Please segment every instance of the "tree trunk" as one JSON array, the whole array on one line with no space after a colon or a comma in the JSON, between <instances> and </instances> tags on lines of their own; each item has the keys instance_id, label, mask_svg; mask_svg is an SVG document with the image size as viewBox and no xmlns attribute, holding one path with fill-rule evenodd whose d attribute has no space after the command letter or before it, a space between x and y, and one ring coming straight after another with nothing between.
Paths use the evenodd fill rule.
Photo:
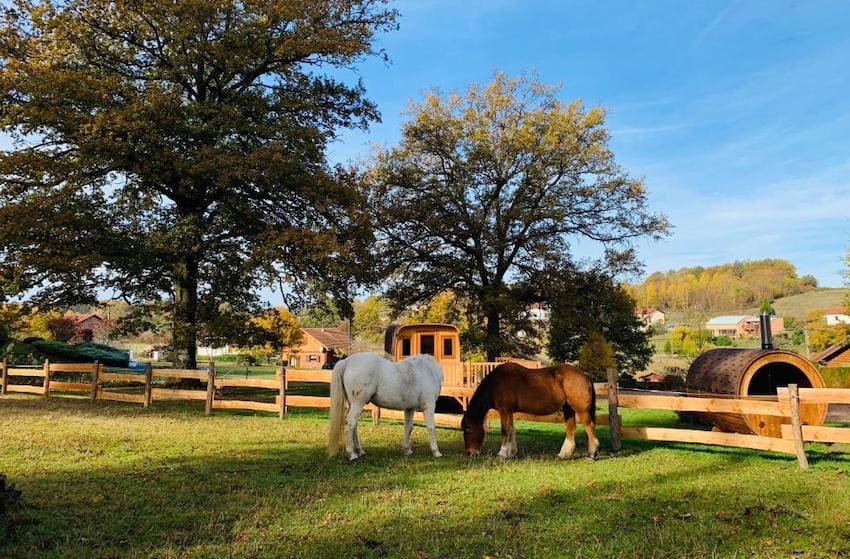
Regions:
<instances>
[{"instance_id":1,"label":"tree trunk","mask_svg":"<svg viewBox=\"0 0 850 559\"><path fill-rule=\"evenodd\" d=\"M496 357L500 356L502 345L500 322L500 313L498 309L488 309L486 314L487 318L485 345L487 356L487 361L495 361Z\"/></svg>"},{"instance_id":2,"label":"tree trunk","mask_svg":"<svg viewBox=\"0 0 850 559\"><path fill-rule=\"evenodd\" d=\"M181 368L194 369L197 365L197 323L198 301L198 260L196 256L190 254L184 256L181 262L174 266L174 301L173 324L173 342L176 367Z\"/></svg>"}]
</instances>

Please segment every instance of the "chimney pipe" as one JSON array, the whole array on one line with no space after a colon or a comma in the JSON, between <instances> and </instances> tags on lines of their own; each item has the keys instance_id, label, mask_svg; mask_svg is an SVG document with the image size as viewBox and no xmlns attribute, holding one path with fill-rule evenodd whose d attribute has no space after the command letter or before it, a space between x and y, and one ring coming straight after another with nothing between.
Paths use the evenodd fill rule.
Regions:
<instances>
[{"instance_id":1,"label":"chimney pipe","mask_svg":"<svg viewBox=\"0 0 850 559\"><path fill-rule=\"evenodd\" d=\"M762 350L774 349L771 328L771 319L769 314L765 311L763 311L760 316L760 324L761 344Z\"/></svg>"}]
</instances>

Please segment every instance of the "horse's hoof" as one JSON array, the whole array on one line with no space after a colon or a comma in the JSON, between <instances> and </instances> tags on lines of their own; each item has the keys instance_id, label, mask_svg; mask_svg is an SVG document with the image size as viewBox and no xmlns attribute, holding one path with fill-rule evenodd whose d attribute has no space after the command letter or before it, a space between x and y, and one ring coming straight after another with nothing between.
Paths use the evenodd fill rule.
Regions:
<instances>
[{"instance_id":1,"label":"horse's hoof","mask_svg":"<svg viewBox=\"0 0 850 559\"><path fill-rule=\"evenodd\" d=\"M433 454L434 459L435 458L439 458L443 456L439 451L435 452Z\"/></svg>"},{"instance_id":2,"label":"horse's hoof","mask_svg":"<svg viewBox=\"0 0 850 559\"><path fill-rule=\"evenodd\" d=\"M349 460L352 461L354 461L358 459L360 456L357 454L352 454L349 456Z\"/></svg>"},{"instance_id":3,"label":"horse's hoof","mask_svg":"<svg viewBox=\"0 0 850 559\"><path fill-rule=\"evenodd\" d=\"M568 460L572 458L572 455L564 455L558 454L557 457L560 460Z\"/></svg>"},{"instance_id":4,"label":"horse's hoof","mask_svg":"<svg viewBox=\"0 0 850 559\"><path fill-rule=\"evenodd\" d=\"M403 449L403 454L406 456L412 455L413 453L412 449L408 448L404 448L406 449Z\"/></svg>"}]
</instances>

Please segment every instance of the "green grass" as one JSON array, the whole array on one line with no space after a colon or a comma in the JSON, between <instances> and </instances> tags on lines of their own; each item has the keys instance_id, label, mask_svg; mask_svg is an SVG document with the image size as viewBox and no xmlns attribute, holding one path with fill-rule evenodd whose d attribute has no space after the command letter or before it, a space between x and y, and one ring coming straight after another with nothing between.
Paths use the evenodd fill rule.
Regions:
<instances>
[{"instance_id":1,"label":"green grass","mask_svg":"<svg viewBox=\"0 0 850 559\"><path fill-rule=\"evenodd\" d=\"M222 363L216 362L216 375L220 377L224 376L228 377L243 378L274 378L276 371L275 365L265 365L251 366L239 365L235 363Z\"/></svg>"},{"instance_id":2,"label":"green grass","mask_svg":"<svg viewBox=\"0 0 850 559\"><path fill-rule=\"evenodd\" d=\"M558 425L523 423L518 424L519 459L503 463L494 458L499 436L491 432L484 446L490 456L474 459L462 456L462 438L457 430L439 429L438 438L445 457L436 461L428 455L423 430L414 430L414 456L400 455L401 424L387 421L376 427L364 419L360 434L368 455L358 463L324 457L326 418L321 412L301 411L282 422L270 416L234 413L203 417L200 404L156 403L150 411L126 404L55 398L47 402L23 396L0 399L0 468L24 493L24 510L11 542L0 548L0 557L424 557L833 557L850 554L850 455L811 451L812 470L800 473L793 458L765 453L685 445L626 442L622 454L590 462L581 458L566 462L553 459L563 437ZM625 411L625 421L669 425L676 421L674 413Z\"/></svg>"}]
</instances>

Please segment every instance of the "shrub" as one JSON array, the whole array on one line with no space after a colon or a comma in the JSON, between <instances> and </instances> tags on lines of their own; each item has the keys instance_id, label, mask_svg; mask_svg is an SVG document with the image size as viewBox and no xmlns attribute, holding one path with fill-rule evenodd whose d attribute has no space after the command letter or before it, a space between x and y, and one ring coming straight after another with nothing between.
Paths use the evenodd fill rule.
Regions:
<instances>
[{"instance_id":1,"label":"shrub","mask_svg":"<svg viewBox=\"0 0 850 559\"><path fill-rule=\"evenodd\" d=\"M667 375L662 379L660 389L665 390L679 392L683 392L686 388L686 384L684 376L672 375Z\"/></svg>"},{"instance_id":2,"label":"shrub","mask_svg":"<svg viewBox=\"0 0 850 559\"><path fill-rule=\"evenodd\" d=\"M647 332L649 336L655 336L665 334L668 330L666 325L663 323L656 323L647 327Z\"/></svg>"},{"instance_id":3,"label":"shrub","mask_svg":"<svg viewBox=\"0 0 850 559\"><path fill-rule=\"evenodd\" d=\"M731 337L725 335L721 335L713 338L712 342L717 346L733 346L733 341Z\"/></svg>"},{"instance_id":4,"label":"shrub","mask_svg":"<svg viewBox=\"0 0 850 559\"><path fill-rule=\"evenodd\" d=\"M834 388L850 388L850 367L823 367L819 369L827 387Z\"/></svg>"},{"instance_id":5,"label":"shrub","mask_svg":"<svg viewBox=\"0 0 850 559\"><path fill-rule=\"evenodd\" d=\"M53 340L61 342L68 342L75 335L75 322L71 319L67 317L58 317L48 320L47 327Z\"/></svg>"},{"instance_id":6,"label":"shrub","mask_svg":"<svg viewBox=\"0 0 850 559\"><path fill-rule=\"evenodd\" d=\"M36 365L43 362L43 358L39 352L29 344L12 341L0 347L0 358L5 358L10 364L19 365Z\"/></svg>"}]
</instances>

